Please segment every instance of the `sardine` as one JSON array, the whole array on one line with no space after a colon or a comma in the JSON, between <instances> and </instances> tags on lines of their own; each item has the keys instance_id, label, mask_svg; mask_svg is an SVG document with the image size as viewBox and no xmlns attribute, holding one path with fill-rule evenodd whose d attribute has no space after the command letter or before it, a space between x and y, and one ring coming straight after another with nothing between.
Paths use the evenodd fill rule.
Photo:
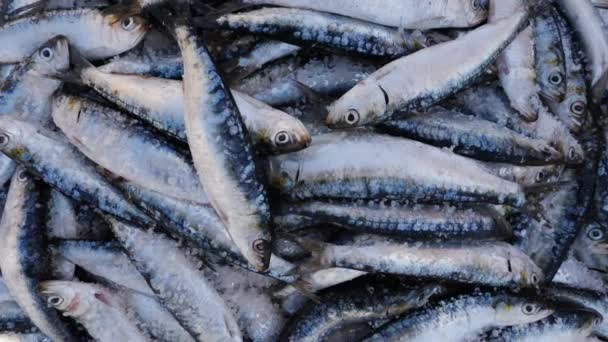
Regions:
<instances>
[{"instance_id":1,"label":"sardine","mask_svg":"<svg viewBox=\"0 0 608 342\"><path fill-rule=\"evenodd\" d=\"M454 27L470 27L475 26L487 18L487 2L475 0L436 0L425 2L421 2L414 0L396 0L385 1L371 0L354 2L346 0L332 0L328 1L312 0L245 0L245 3L274 5L290 7L295 7L333 13L389 26L412 29L424 29Z\"/></svg>"},{"instance_id":2,"label":"sardine","mask_svg":"<svg viewBox=\"0 0 608 342\"><path fill-rule=\"evenodd\" d=\"M355 242L343 245L315 242L308 239L301 239L300 242L312 252L313 256L300 267L304 270L319 268L339 267L374 272L404 275L425 279L439 279L464 283L474 283L495 286L537 286L543 277L542 271L522 252L508 243L498 241L488 242L405 243L364 236L359 236Z\"/></svg>"},{"instance_id":3,"label":"sardine","mask_svg":"<svg viewBox=\"0 0 608 342\"><path fill-rule=\"evenodd\" d=\"M72 144L91 160L116 175L150 189L177 198L197 203L207 203L207 197L189 157L161 136L136 121L116 111L85 99L72 96L59 96L54 99L52 116L54 122L63 132ZM106 132L101 136L99 132Z\"/></svg>"},{"instance_id":4,"label":"sardine","mask_svg":"<svg viewBox=\"0 0 608 342\"><path fill-rule=\"evenodd\" d=\"M521 342L526 341L549 342L557 341L568 342L586 341L592 330L595 325L599 325L602 320L602 316L598 312L578 310L576 311L563 311L557 312L549 317L536 322L524 325L517 325L495 331L489 332L484 341L495 342Z\"/></svg>"},{"instance_id":5,"label":"sardine","mask_svg":"<svg viewBox=\"0 0 608 342\"><path fill-rule=\"evenodd\" d=\"M135 323L129 318L128 309L120 297L109 290L99 285L70 281L59 281L55 280L42 282L39 287L42 295L50 306L62 312L64 316L72 317L86 328L87 332L99 342L122 341L130 341L143 342L150 341L148 337L136 327Z\"/></svg>"},{"instance_id":6,"label":"sardine","mask_svg":"<svg viewBox=\"0 0 608 342\"><path fill-rule=\"evenodd\" d=\"M461 341L472 338L477 334L491 328L530 323L546 318L554 312L554 306L541 298L535 297L528 297L505 293L492 294L487 292L471 295L463 295L422 309L386 325L365 341Z\"/></svg>"},{"instance_id":7,"label":"sardine","mask_svg":"<svg viewBox=\"0 0 608 342\"><path fill-rule=\"evenodd\" d=\"M540 88L540 94L546 99L557 102L561 102L566 94L567 88L567 73L565 63L565 53L563 48L561 35L553 8L548 6L539 11L539 15L532 20L532 24L534 41L534 49L535 67L538 84Z\"/></svg>"},{"instance_id":8,"label":"sardine","mask_svg":"<svg viewBox=\"0 0 608 342\"><path fill-rule=\"evenodd\" d=\"M591 70L590 80L591 84L591 95L593 101L598 101L603 94L608 83L608 35L603 22L596 9L589 0L557 0L557 4L574 29L579 35L585 49Z\"/></svg>"},{"instance_id":9,"label":"sardine","mask_svg":"<svg viewBox=\"0 0 608 342\"><path fill-rule=\"evenodd\" d=\"M537 77L535 69L535 56L533 34L532 26L528 26L506 47L497 60L498 75L500 82L510 101L512 107L517 110L523 119L527 121L535 121L538 116L538 110L542 106L539 96L539 87L536 81ZM522 10L526 10L527 2L520 0L491 0L489 8L488 22L492 23L508 18Z\"/></svg>"},{"instance_id":10,"label":"sardine","mask_svg":"<svg viewBox=\"0 0 608 342\"><path fill-rule=\"evenodd\" d=\"M242 337L236 320L220 296L183 252L179 250L177 243L157 233L149 232L109 218L117 238L162 303L176 318L185 329L198 341L241 341ZM172 260L168 264L165 260Z\"/></svg>"},{"instance_id":11,"label":"sardine","mask_svg":"<svg viewBox=\"0 0 608 342\"><path fill-rule=\"evenodd\" d=\"M203 20L211 20L222 29L233 30L239 32L257 34L303 46L314 46L334 52L348 53L371 57L378 57L393 59L406 55L426 47L430 42L439 43L438 35L428 34L417 31L402 31L396 28L388 27L338 15L296 8L268 7L241 13L227 14L215 18Z\"/></svg>"},{"instance_id":12,"label":"sardine","mask_svg":"<svg viewBox=\"0 0 608 342\"><path fill-rule=\"evenodd\" d=\"M441 149L410 140L374 134L352 132L354 133L333 133L315 137L313 144L307 149L290 154L273 157L269 162L269 184L285 196L295 199L321 198L368 199L405 199L420 202L481 202L522 206L526 200L523 187L518 184L507 181L489 172L476 162Z\"/></svg>"},{"instance_id":13,"label":"sardine","mask_svg":"<svg viewBox=\"0 0 608 342\"><path fill-rule=\"evenodd\" d=\"M35 173L48 183L73 199L90 203L106 212L128 220L153 224L150 219L130 203L96 171L94 165L83 156L74 148L53 132L10 117L0 117L0 150Z\"/></svg>"},{"instance_id":14,"label":"sardine","mask_svg":"<svg viewBox=\"0 0 608 342\"><path fill-rule=\"evenodd\" d=\"M140 16L127 17L119 21L114 20L114 16L103 14L99 9L73 9L49 11L38 17L27 17L7 23L0 28L0 42L4 47L0 55L0 63L18 63L25 59L43 44L55 36L62 35L69 39L70 43L88 58L93 59L102 59L125 52L139 43L148 29L145 20Z\"/></svg>"},{"instance_id":15,"label":"sardine","mask_svg":"<svg viewBox=\"0 0 608 342\"><path fill-rule=\"evenodd\" d=\"M564 157L546 141L530 138L507 129L491 122L453 111L437 109L428 113L416 114L407 117L402 120L389 121L379 124L380 129L389 133L427 143L435 146L451 148L455 153L486 161L530 165L542 165L559 163Z\"/></svg>"},{"instance_id":16,"label":"sardine","mask_svg":"<svg viewBox=\"0 0 608 342\"><path fill-rule=\"evenodd\" d=\"M270 229L271 219L267 193L260 173L254 159L248 132L245 127L239 111L234 102L232 96L219 75L203 42L191 26L173 22L168 24L180 47L184 61L184 114L186 131L195 166L212 205L224 223L231 237L245 258L261 272L268 267L270 256Z\"/></svg>"},{"instance_id":17,"label":"sardine","mask_svg":"<svg viewBox=\"0 0 608 342\"><path fill-rule=\"evenodd\" d=\"M408 111L427 107L461 90L477 77L493 62L495 58L515 37L521 28L527 21L527 14L520 12L510 17L491 24L487 24L469 32L458 39L433 46L396 60L379 69L363 81L359 83L329 107L329 113L326 121L329 127L340 128L366 125L403 117ZM466 47L476 46L474 53Z\"/></svg>"},{"instance_id":18,"label":"sardine","mask_svg":"<svg viewBox=\"0 0 608 342\"><path fill-rule=\"evenodd\" d=\"M605 293L602 293L594 291L574 288L560 285L554 285L546 289L546 293L547 295L557 299L562 299L592 310L598 313L604 317L607 317L608 313L608 298ZM593 327L593 333L604 338L608 338L608 322L602 319L601 323Z\"/></svg>"},{"instance_id":19,"label":"sardine","mask_svg":"<svg viewBox=\"0 0 608 342\"><path fill-rule=\"evenodd\" d=\"M148 122L160 130L183 141L187 141L184 117L184 103L183 86L181 81L170 80L132 75L108 74L100 71L90 64L85 64L78 72L79 76L84 84L90 86L106 98L143 120ZM254 144L274 153L287 152L300 149L307 146L310 142L310 136L306 129L298 120L247 95L233 90L231 92ZM69 101L67 108L74 112L78 112L77 108L70 108Z\"/></svg>"},{"instance_id":20,"label":"sardine","mask_svg":"<svg viewBox=\"0 0 608 342\"><path fill-rule=\"evenodd\" d=\"M479 211L453 208L440 206L428 206L420 205L412 206L389 203L331 202L321 202L317 201L288 204L283 205L278 214L275 214L275 222L280 229L291 228L280 224L285 221L295 221L296 228L302 218L304 222L311 221L315 224L331 223L353 231L399 236L412 239L442 239L446 240L459 239L501 239L508 238L511 234L510 227L488 208L479 208Z\"/></svg>"},{"instance_id":21,"label":"sardine","mask_svg":"<svg viewBox=\"0 0 608 342\"><path fill-rule=\"evenodd\" d=\"M353 330L360 335L351 338L357 338L372 328L367 325L368 322L388 320L424 305L428 302L430 298L442 289L437 285L423 285L419 287L403 288L396 288L376 283L371 283L362 288L355 287L349 291L332 291L326 294L320 299L321 303L307 307L297 314L283 332L281 341L331 341L341 337L349 331Z\"/></svg>"},{"instance_id":22,"label":"sardine","mask_svg":"<svg viewBox=\"0 0 608 342\"><path fill-rule=\"evenodd\" d=\"M57 312L46 306L46 301L40 295L37 288L40 283L49 277L50 265L44 224L41 219L41 208L37 205L41 199L39 184L28 174L24 168L19 167L12 180L7 201L7 207L12 209L3 213L0 225L0 235L4 238L0 239L0 265L5 283L11 295L36 326L46 335L57 341L79 341L74 333Z\"/></svg>"}]
</instances>

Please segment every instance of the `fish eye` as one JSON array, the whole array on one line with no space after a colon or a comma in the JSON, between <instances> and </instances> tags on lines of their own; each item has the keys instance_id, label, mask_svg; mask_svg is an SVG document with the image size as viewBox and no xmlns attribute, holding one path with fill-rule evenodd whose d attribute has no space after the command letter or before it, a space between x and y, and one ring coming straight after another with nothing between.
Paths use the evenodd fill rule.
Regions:
<instances>
[{"instance_id":1,"label":"fish eye","mask_svg":"<svg viewBox=\"0 0 608 342\"><path fill-rule=\"evenodd\" d=\"M532 273L530 279L532 284L537 284L539 283L539 279L537 275L534 273Z\"/></svg>"},{"instance_id":2,"label":"fish eye","mask_svg":"<svg viewBox=\"0 0 608 342\"><path fill-rule=\"evenodd\" d=\"M10 139L8 135L4 133L0 133L0 146L6 146L8 143Z\"/></svg>"},{"instance_id":3,"label":"fish eye","mask_svg":"<svg viewBox=\"0 0 608 342\"><path fill-rule=\"evenodd\" d=\"M53 51L51 48L47 47L41 49L39 53L40 56L45 60L50 60L53 56Z\"/></svg>"},{"instance_id":4,"label":"fish eye","mask_svg":"<svg viewBox=\"0 0 608 342\"><path fill-rule=\"evenodd\" d=\"M284 131L281 131L277 133L274 138L274 141L276 145L281 146L288 144L290 141L290 137L288 133Z\"/></svg>"},{"instance_id":5,"label":"fish eye","mask_svg":"<svg viewBox=\"0 0 608 342\"><path fill-rule=\"evenodd\" d=\"M575 160L576 158L576 152L574 148L575 147L571 147L569 150L568 154L568 158L571 160Z\"/></svg>"},{"instance_id":6,"label":"fish eye","mask_svg":"<svg viewBox=\"0 0 608 342\"><path fill-rule=\"evenodd\" d=\"M352 125L356 124L359 120L360 116L358 111L355 109L349 109L345 117L345 122L350 125Z\"/></svg>"},{"instance_id":7,"label":"fish eye","mask_svg":"<svg viewBox=\"0 0 608 342\"><path fill-rule=\"evenodd\" d=\"M256 239L252 244L253 250L257 253L263 255L269 250L269 246L270 246L268 241L263 239Z\"/></svg>"},{"instance_id":8,"label":"fish eye","mask_svg":"<svg viewBox=\"0 0 608 342\"><path fill-rule=\"evenodd\" d=\"M544 172L542 171L540 171L536 174L535 181L538 183L542 182L545 178Z\"/></svg>"},{"instance_id":9,"label":"fish eye","mask_svg":"<svg viewBox=\"0 0 608 342\"><path fill-rule=\"evenodd\" d=\"M53 306L57 306L62 304L64 299L58 296L51 296L47 299L47 303Z\"/></svg>"},{"instance_id":10,"label":"fish eye","mask_svg":"<svg viewBox=\"0 0 608 342\"><path fill-rule=\"evenodd\" d=\"M586 104L584 102L580 101L575 101L577 102L572 103L570 107L570 111L574 114L577 115L581 115L585 112L586 108Z\"/></svg>"},{"instance_id":11,"label":"fish eye","mask_svg":"<svg viewBox=\"0 0 608 342\"><path fill-rule=\"evenodd\" d=\"M472 0L472 8L477 11L478 10L485 9L487 6L487 2L484 0Z\"/></svg>"},{"instance_id":12,"label":"fish eye","mask_svg":"<svg viewBox=\"0 0 608 342\"><path fill-rule=\"evenodd\" d=\"M539 311L540 309L537 305L529 303L527 303L522 306L522 312L526 315L531 315Z\"/></svg>"},{"instance_id":13,"label":"fish eye","mask_svg":"<svg viewBox=\"0 0 608 342\"><path fill-rule=\"evenodd\" d=\"M603 239L604 237L604 233L601 229L596 227L591 229L587 232L587 236L590 240L594 241L598 241Z\"/></svg>"},{"instance_id":14,"label":"fish eye","mask_svg":"<svg viewBox=\"0 0 608 342\"><path fill-rule=\"evenodd\" d=\"M560 72L553 72L549 77L549 82L554 85L559 85L562 83L563 79L563 77Z\"/></svg>"},{"instance_id":15,"label":"fish eye","mask_svg":"<svg viewBox=\"0 0 608 342\"><path fill-rule=\"evenodd\" d=\"M27 179L28 175L27 171L23 170L17 175L17 176L19 180L23 181Z\"/></svg>"},{"instance_id":16,"label":"fish eye","mask_svg":"<svg viewBox=\"0 0 608 342\"><path fill-rule=\"evenodd\" d=\"M135 20L132 18L134 17L128 17L124 19L123 19L121 23L122 28L129 31L133 29L135 25Z\"/></svg>"}]
</instances>

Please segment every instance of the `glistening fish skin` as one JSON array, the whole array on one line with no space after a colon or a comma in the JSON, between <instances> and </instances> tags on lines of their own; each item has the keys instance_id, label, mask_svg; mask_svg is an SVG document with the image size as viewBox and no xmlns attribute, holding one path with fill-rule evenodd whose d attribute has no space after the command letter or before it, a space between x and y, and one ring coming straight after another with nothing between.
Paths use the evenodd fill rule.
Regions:
<instances>
[{"instance_id":1,"label":"glistening fish skin","mask_svg":"<svg viewBox=\"0 0 608 342\"><path fill-rule=\"evenodd\" d=\"M552 7L553 14L559 30L563 50L567 85L565 98L560 102L548 101L548 104L554 114L574 133L578 133L583 126L588 113L587 86L585 79L585 75L579 44L574 38L573 31L563 17Z\"/></svg>"},{"instance_id":2,"label":"glistening fish skin","mask_svg":"<svg viewBox=\"0 0 608 342\"><path fill-rule=\"evenodd\" d=\"M579 311L560 311L542 320L525 325L518 325L490 332L484 341L493 342L551 342L556 341L569 342L585 341L587 337L591 334L593 327L602 321L602 317L598 312L577 310Z\"/></svg>"},{"instance_id":3,"label":"glistening fish skin","mask_svg":"<svg viewBox=\"0 0 608 342\"><path fill-rule=\"evenodd\" d=\"M565 58L561 35L553 8L546 7L539 11L539 15L532 20L535 53L534 53L537 78L538 83L540 87L540 93L544 98L559 102L563 100L567 90L567 73L565 63Z\"/></svg>"},{"instance_id":4,"label":"glistening fish skin","mask_svg":"<svg viewBox=\"0 0 608 342\"><path fill-rule=\"evenodd\" d=\"M376 341L461 341L473 337L486 329L505 326L529 323L545 318L554 312L553 306L536 297L528 298L512 294L502 293L495 294L485 293L461 296L420 309L414 313L406 316L386 325L365 341L369 342Z\"/></svg>"},{"instance_id":5,"label":"glistening fish skin","mask_svg":"<svg viewBox=\"0 0 608 342\"><path fill-rule=\"evenodd\" d=\"M269 184L283 194L294 199L324 198L365 199L406 199L421 202L481 202L522 206L525 201L524 189L518 184L507 181L486 170L477 162L441 149L410 140L381 135L357 132L350 133L331 133L316 137L312 145L304 150L271 158L269 162ZM327 163L328 157L333 163ZM383 146L382 150L376 147Z\"/></svg>"},{"instance_id":6,"label":"glistening fish skin","mask_svg":"<svg viewBox=\"0 0 608 342\"><path fill-rule=\"evenodd\" d=\"M245 0L246 3L257 4L263 4L302 8L338 14L384 25L414 29L423 29L453 27L471 27L480 23L487 17L487 7L483 1L455 0L436 0L424 2L413 0L370 0L354 2L347 0L332 0L328 1L318 0Z\"/></svg>"},{"instance_id":7,"label":"glistening fish skin","mask_svg":"<svg viewBox=\"0 0 608 342\"><path fill-rule=\"evenodd\" d=\"M117 22L114 17L105 15L98 9L74 9L72 10L58 10L45 12L42 16L27 17L7 23L0 28L0 43L4 47L0 55L0 63L16 63L26 58L48 40L58 35L63 35L68 38L71 44L87 57L91 59L103 59L126 51L138 44L148 29L147 25L141 17L129 17Z\"/></svg>"},{"instance_id":8,"label":"glistening fish skin","mask_svg":"<svg viewBox=\"0 0 608 342\"><path fill-rule=\"evenodd\" d=\"M408 54L426 47L427 42L438 41L430 34L428 38L425 33L408 31L402 32L396 28L392 28L350 18L321 12L292 8L264 8L241 13L227 14L219 17L215 21L220 28L255 34L260 34L299 45L312 45L330 50L335 52L350 53L371 57L397 58Z\"/></svg>"},{"instance_id":9,"label":"glistening fish skin","mask_svg":"<svg viewBox=\"0 0 608 342\"><path fill-rule=\"evenodd\" d=\"M291 323L283 330L281 341L313 342L318 341L330 341L340 337L342 333L352 330L362 333L356 329L371 330L367 323L379 320L386 320L405 313L411 310L425 305L432 296L441 290L440 285L423 285L419 287L405 288L393 288L379 284L366 284L364 289L355 287L352 291L340 292L333 292L323 295L319 304L308 306L293 317Z\"/></svg>"},{"instance_id":10,"label":"glistening fish skin","mask_svg":"<svg viewBox=\"0 0 608 342\"><path fill-rule=\"evenodd\" d=\"M312 202L285 204L275 216L275 220L281 228L285 229L280 222L293 220L297 222L301 220L310 220L316 223L331 223L354 231L401 236L406 238L425 239L498 239L508 238L511 234L510 227L497 218L497 214L492 215L490 208L482 208L478 211L469 209L462 210L441 206L428 206L418 205L412 206L390 203L330 202Z\"/></svg>"},{"instance_id":11,"label":"glistening fish skin","mask_svg":"<svg viewBox=\"0 0 608 342\"><path fill-rule=\"evenodd\" d=\"M119 176L151 189L173 197L197 203L207 202L205 193L189 157L166 140L134 119L128 117L119 112L82 98L71 96L58 96L54 99L52 116L54 123L62 130L70 142L92 161ZM101 136L98 132L105 132Z\"/></svg>"},{"instance_id":12,"label":"glistening fish skin","mask_svg":"<svg viewBox=\"0 0 608 342\"><path fill-rule=\"evenodd\" d=\"M384 66L354 87L329 107L329 113L326 121L327 125L333 128L353 127L376 123L405 116L408 111L428 107L464 88L484 71L501 51L510 43L527 19L527 13L517 13L511 17L492 24L487 24L469 32L458 39L432 46L396 60ZM477 46L473 54L467 47L472 45ZM438 65L442 67L428 69L429 65ZM451 56L447 60L444 56Z\"/></svg>"},{"instance_id":13,"label":"glistening fish skin","mask_svg":"<svg viewBox=\"0 0 608 342\"><path fill-rule=\"evenodd\" d=\"M68 281L45 281L40 284L40 292L46 299L49 305L62 312L66 316L72 317L84 326L91 336L100 342L125 341L145 342L150 340L136 326L134 322L129 318L126 305L118 295L99 285Z\"/></svg>"},{"instance_id":14,"label":"glistening fish skin","mask_svg":"<svg viewBox=\"0 0 608 342\"><path fill-rule=\"evenodd\" d=\"M388 121L379 125L380 129L390 133L441 147L449 147L456 153L478 159L487 161L529 165L543 165L555 163L559 163L563 158L562 154L550 146L548 142L538 139L533 139L509 130L494 123L456 112L444 110L434 110L429 113L415 114L402 120Z\"/></svg>"},{"instance_id":15,"label":"glistening fish skin","mask_svg":"<svg viewBox=\"0 0 608 342\"><path fill-rule=\"evenodd\" d=\"M569 21L574 30L578 32L584 46L591 70L591 96L594 101L599 100L604 92L608 83L608 36L604 28L604 24L596 9L589 0L580 1L578 0L557 0L556 2L560 10Z\"/></svg>"},{"instance_id":16,"label":"glistening fish skin","mask_svg":"<svg viewBox=\"0 0 608 342\"><path fill-rule=\"evenodd\" d=\"M54 342L49 338L42 334L36 333L15 333L9 332L7 333L0 333L0 340L8 342Z\"/></svg>"},{"instance_id":17,"label":"glistening fish skin","mask_svg":"<svg viewBox=\"0 0 608 342\"><path fill-rule=\"evenodd\" d=\"M318 267L340 267L365 271L405 275L425 279L439 279L464 283L472 283L496 286L536 286L543 277L542 271L522 252L508 243L496 241L488 242L452 242L419 244L387 241L371 236L359 236L354 243L340 245L312 242L308 240L300 240L304 246L312 250L313 257L302 266L303 269Z\"/></svg>"},{"instance_id":18,"label":"glistening fish skin","mask_svg":"<svg viewBox=\"0 0 608 342\"><path fill-rule=\"evenodd\" d=\"M16 171L11 183L7 200L7 207L12 209L4 212L0 224L0 265L5 283L14 299L34 323L42 332L56 341L77 341L76 337L57 312L47 307L44 299L38 293L38 285L50 275L50 263L45 232L45 228L41 219L41 209L37 204L41 201L40 186L21 166Z\"/></svg>"},{"instance_id":19,"label":"glistening fish skin","mask_svg":"<svg viewBox=\"0 0 608 342\"><path fill-rule=\"evenodd\" d=\"M122 246L162 303L176 318L185 329L198 341L242 341L242 336L236 321L231 312L217 292L188 258L178 247L177 243L160 234L145 231L114 219L110 219L114 231ZM173 261L167 264L167 259Z\"/></svg>"},{"instance_id":20,"label":"glistening fish skin","mask_svg":"<svg viewBox=\"0 0 608 342\"><path fill-rule=\"evenodd\" d=\"M184 61L184 75L183 79L185 108L184 113L186 131L195 166L212 205L224 223L232 239L245 258L259 271L267 269L270 257L271 219L267 193L259 170L254 160L249 136L240 114L228 89L224 84L202 40L189 25L175 24L172 29L182 53Z\"/></svg>"},{"instance_id":21,"label":"glistening fish skin","mask_svg":"<svg viewBox=\"0 0 608 342\"><path fill-rule=\"evenodd\" d=\"M49 184L76 200L90 203L104 211L127 220L151 224L151 220L129 202L109 183L96 171L94 165L60 137L50 131L10 117L0 117L0 150L19 163L23 164Z\"/></svg>"},{"instance_id":22,"label":"glistening fish skin","mask_svg":"<svg viewBox=\"0 0 608 342\"><path fill-rule=\"evenodd\" d=\"M103 72L91 65L86 65L79 71L82 82L94 89L106 98L167 134L183 141L187 141L184 119L184 106L183 85L181 81L134 75L111 74ZM281 111L275 109L243 93L233 90L231 92L242 116L245 125L250 133L253 143L265 150L275 153L281 153L293 151L306 147L310 142L310 134L299 120Z\"/></svg>"}]
</instances>

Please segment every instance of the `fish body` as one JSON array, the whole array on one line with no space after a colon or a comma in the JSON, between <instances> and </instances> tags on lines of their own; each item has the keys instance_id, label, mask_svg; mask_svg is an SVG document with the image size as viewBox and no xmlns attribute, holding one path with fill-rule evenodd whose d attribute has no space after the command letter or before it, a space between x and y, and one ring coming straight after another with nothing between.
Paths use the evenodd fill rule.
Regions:
<instances>
[{"instance_id":1,"label":"fish body","mask_svg":"<svg viewBox=\"0 0 608 342\"><path fill-rule=\"evenodd\" d=\"M472 80L481 75L495 58L515 37L527 19L527 14L520 12L508 18L484 25L452 41L441 43L400 58L382 67L350 90L330 106L326 123L333 128L341 128L368 125L402 117L410 111L428 107L466 87ZM472 45L477 46L473 54L467 47ZM447 60L444 56L451 56Z\"/></svg>"},{"instance_id":2,"label":"fish body","mask_svg":"<svg viewBox=\"0 0 608 342\"><path fill-rule=\"evenodd\" d=\"M541 13L533 19L532 24L533 29L535 66L540 93L544 98L561 103L567 91L567 73L565 63L565 53L562 44L562 38L555 15L560 15L555 13L553 8L547 8L539 12Z\"/></svg>"}]
</instances>

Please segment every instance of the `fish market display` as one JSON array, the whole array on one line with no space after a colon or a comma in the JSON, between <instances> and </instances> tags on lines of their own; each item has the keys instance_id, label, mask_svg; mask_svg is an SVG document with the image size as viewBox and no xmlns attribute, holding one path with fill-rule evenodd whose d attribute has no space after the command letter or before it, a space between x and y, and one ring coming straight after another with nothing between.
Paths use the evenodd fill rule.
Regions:
<instances>
[{"instance_id":1,"label":"fish market display","mask_svg":"<svg viewBox=\"0 0 608 342\"><path fill-rule=\"evenodd\" d=\"M197 0L7 0L0 8L0 341L48 342L127 341L195 342L467 341L607 341L608 335L608 21L607 0Z\"/></svg>"}]
</instances>

